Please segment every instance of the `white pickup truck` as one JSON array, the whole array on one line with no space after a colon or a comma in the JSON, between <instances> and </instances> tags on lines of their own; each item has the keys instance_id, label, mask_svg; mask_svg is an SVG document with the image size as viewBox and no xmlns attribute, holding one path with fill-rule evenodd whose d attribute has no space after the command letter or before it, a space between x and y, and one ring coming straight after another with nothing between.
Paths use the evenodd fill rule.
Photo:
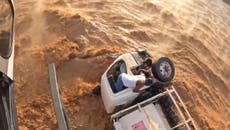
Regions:
<instances>
[{"instance_id":1,"label":"white pickup truck","mask_svg":"<svg viewBox=\"0 0 230 130\"><path fill-rule=\"evenodd\" d=\"M180 130L195 130L197 129L192 118L187 109L171 82L174 76L175 71L173 64L171 60L165 57L161 58L154 63L152 68L155 78L155 79L151 87L146 89L146 91L142 93L137 93L133 92L132 88L125 88L121 91L117 92L114 90L116 79L115 75L111 75L111 73L115 68L119 68L120 73L127 73L134 76L133 70L139 66L143 63L144 59L152 57L148 52L144 51L138 51L121 55L110 65L101 78L101 85L100 90L104 105L107 112L108 113L112 114L111 118L115 130Z\"/></svg>"}]
</instances>

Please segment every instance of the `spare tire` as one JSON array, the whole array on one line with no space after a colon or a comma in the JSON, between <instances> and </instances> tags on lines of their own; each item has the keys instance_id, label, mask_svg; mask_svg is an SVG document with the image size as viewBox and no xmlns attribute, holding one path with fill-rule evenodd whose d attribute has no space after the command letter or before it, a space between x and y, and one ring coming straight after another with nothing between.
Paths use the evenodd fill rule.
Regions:
<instances>
[{"instance_id":1,"label":"spare tire","mask_svg":"<svg viewBox=\"0 0 230 130\"><path fill-rule=\"evenodd\" d=\"M155 77L160 81L165 82L169 82L174 78L175 70L173 63L169 58L165 57L162 57L156 61L153 65L152 70Z\"/></svg>"}]
</instances>

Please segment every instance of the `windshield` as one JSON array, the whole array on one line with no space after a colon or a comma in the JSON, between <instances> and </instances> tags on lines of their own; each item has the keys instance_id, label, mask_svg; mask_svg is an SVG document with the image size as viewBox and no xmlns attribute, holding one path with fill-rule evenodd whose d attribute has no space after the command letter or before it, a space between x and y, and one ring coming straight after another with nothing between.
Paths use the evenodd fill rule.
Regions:
<instances>
[{"instance_id":1,"label":"windshield","mask_svg":"<svg viewBox=\"0 0 230 130\"><path fill-rule=\"evenodd\" d=\"M5 58L9 57L11 52L11 37L10 37L12 25L12 13L10 4L8 0L1 0L0 3L0 55Z\"/></svg>"}]
</instances>

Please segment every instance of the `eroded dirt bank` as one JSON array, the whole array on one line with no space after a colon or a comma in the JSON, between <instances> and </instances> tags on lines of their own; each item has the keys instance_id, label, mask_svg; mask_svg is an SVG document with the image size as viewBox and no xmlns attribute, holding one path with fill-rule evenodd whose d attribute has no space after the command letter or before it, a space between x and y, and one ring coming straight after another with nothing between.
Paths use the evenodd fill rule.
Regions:
<instances>
[{"instance_id":1,"label":"eroded dirt bank","mask_svg":"<svg viewBox=\"0 0 230 130\"><path fill-rule=\"evenodd\" d=\"M175 83L178 90L195 120L200 130L207 130L211 129L220 130L230 130L230 93L230 16L230 6L226 3L220 0L215 0L211 1L207 0L176 0L172 1L164 0L141 0L137 1L109 0L39 0L15 0L16 12L16 42L15 67L16 99L19 123L20 129L57 129L57 124L52 106L49 88L48 77L48 63L55 62L57 67L57 72L59 83L62 89L64 101L69 115L72 127L81 130L106 130L110 129L109 117L105 112L101 98L91 94L92 88L99 84L101 74L113 60L109 55L119 54L132 51L137 48L148 49L155 60L162 56L167 56L174 61L176 69Z\"/></svg>"}]
</instances>

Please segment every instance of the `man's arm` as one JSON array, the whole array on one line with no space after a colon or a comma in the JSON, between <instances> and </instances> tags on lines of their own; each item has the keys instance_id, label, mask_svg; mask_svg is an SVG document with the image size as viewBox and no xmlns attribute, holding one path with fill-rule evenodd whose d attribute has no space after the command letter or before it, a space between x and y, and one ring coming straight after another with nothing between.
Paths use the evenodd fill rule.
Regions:
<instances>
[{"instance_id":1,"label":"man's arm","mask_svg":"<svg viewBox=\"0 0 230 130\"><path fill-rule=\"evenodd\" d=\"M144 82L140 80L139 79L136 83L136 87L133 89L133 93L134 92L138 93L142 91L140 89L144 86Z\"/></svg>"},{"instance_id":2,"label":"man's arm","mask_svg":"<svg viewBox=\"0 0 230 130\"><path fill-rule=\"evenodd\" d=\"M147 70L143 69L138 70L139 75L140 74L143 74L147 77L153 77L152 69L150 68L146 69Z\"/></svg>"}]
</instances>

